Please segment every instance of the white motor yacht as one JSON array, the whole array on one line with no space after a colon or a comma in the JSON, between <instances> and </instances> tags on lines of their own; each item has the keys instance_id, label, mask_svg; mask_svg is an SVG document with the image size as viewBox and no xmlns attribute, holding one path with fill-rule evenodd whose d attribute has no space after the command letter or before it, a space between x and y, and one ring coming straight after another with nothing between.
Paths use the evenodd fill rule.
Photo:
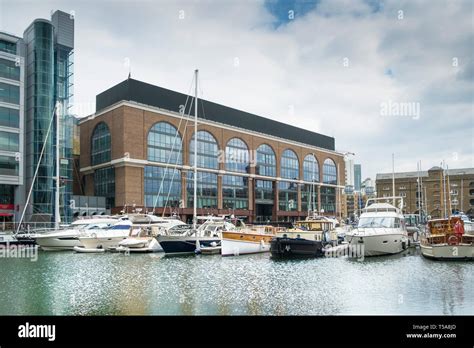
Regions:
<instances>
[{"instance_id":1,"label":"white motor yacht","mask_svg":"<svg viewBox=\"0 0 474 348\"><path fill-rule=\"evenodd\" d=\"M373 256L395 254L405 250L408 246L408 237L402 210L389 203L378 203L379 200L399 200L403 207L403 198L399 197L383 198L375 198L367 200L367 205L360 217L358 227L352 231L346 232L346 241L353 247L357 247L364 256Z\"/></svg>"},{"instance_id":2,"label":"white motor yacht","mask_svg":"<svg viewBox=\"0 0 474 348\"><path fill-rule=\"evenodd\" d=\"M106 229L98 231L95 231L89 234L78 237L81 244L81 247L77 247L73 250L80 252L91 252L95 250L105 250L114 248L118 248L120 242L127 238L129 235L132 222L126 218L121 220L112 226Z\"/></svg>"},{"instance_id":3,"label":"white motor yacht","mask_svg":"<svg viewBox=\"0 0 474 348\"><path fill-rule=\"evenodd\" d=\"M164 251L155 237L159 235L168 233L169 230L178 226L187 226L186 224L177 218L173 217L160 217L149 214L135 214L129 216L131 223L130 231L128 237L119 242L118 246L116 249L117 251L136 252L151 252Z\"/></svg>"},{"instance_id":4,"label":"white motor yacht","mask_svg":"<svg viewBox=\"0 0 474 348\"><path fill-rule=\"evenodd\" d=\"M76 220L65 228L44 233L34 235L34 239L41 249L46 251L61 250L72 250L77 246L81 246L81 243L78 238L83 235L104 229L109 227L117 222L117 218L105 217L96 218Z\"/></svg>"}]
</instances>

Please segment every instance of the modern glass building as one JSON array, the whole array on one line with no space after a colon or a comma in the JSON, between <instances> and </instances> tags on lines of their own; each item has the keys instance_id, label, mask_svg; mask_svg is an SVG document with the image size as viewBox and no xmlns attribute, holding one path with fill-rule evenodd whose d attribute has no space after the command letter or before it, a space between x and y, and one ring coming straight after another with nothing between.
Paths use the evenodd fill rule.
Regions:
<instances>
[{"instance_id":1,"label":"modern glass building","mask_svg":"<svg viewBox=\"0 0 474 348\"><path fill-rule=\"evenodd\" d=\"M56 123L53 112L55 105L59 105L57 111L60 126L59 137L61 162L60 177L61 175L60 209L62 221L71 222L71 214L70 203L72 192L72 177L73 119L70 113L73 91L73 59L74 37L74 18L68 14L57 10L52 16L51 20L39 19L35 20L24 32L24 39L26 47L26 76L25 111L26 125L25 129L26 149L26 182L27 190L33 184L32 196L27 208L26 221L52 221L54 217L56 164ZM34 174L39 161L38 177L33 182ZM40 155L44 144L44 155L40 161ZM47 138L48 128L52 121L52 127Z\"/></svg>"},{"instance_id":2,"label":"modern glass building","mask_svg":"<svg viewBox=\"0 0 474 348\"><path fill-rule=\"evenodd\" d=\"M197 141L197 200L198 214L234 214L251 222L294 220L306 217L309 210L316 210L330 216L340 215L337 192L344 188L344 156L335 150L334 139L330 137L200 99L199 109L204 117L199 119L198 132L194 135L192 107L190 116L179 113L186 101L186 95L131 79L128 79L97 96L97 113L80 121L81 152L80 167L86 195L108 197L108 206L113 212L128 211L133 207L163 215L178 214L185 220L190 220L193 211L194 173L194 145Z\"/></svg>"}]
</instances>

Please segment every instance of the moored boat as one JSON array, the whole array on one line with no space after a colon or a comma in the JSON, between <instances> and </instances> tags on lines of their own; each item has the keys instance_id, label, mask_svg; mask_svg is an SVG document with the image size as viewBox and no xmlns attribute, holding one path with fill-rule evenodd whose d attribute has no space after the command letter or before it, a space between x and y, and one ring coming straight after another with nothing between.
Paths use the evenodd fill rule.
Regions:
<instances>
[{"instance_id":1,"label":"moored boat","mask_svg":"<svg viewBox=\"0 0 474 348\"><path fill-rule=\"evenodd\" d=\"M190 254L199 253L201 248L211 247L215 244L221 246L221 233L223 230L230 231L235 230L235 225L225 220L225 217L214 217L206 217L206 221L196 229L192 229L186 230L181 233L172 234L170 230L168 234L159 234L156 238L166 254Z\"/></svg>"},{"instance_id":2,"label":"moored boat","mask_svg":"<svg viewBox=\"0 0 474 348\"><path fill-rule=\"evenodd\" d=\"M79 239L80 236L100 231L111 226L117 222L118 218L104 217L100 218L96 218L76 220L65 229L54 230L50 232L34 235L34 239L41 249L46 251L65 250L73 250L74 247L82 245Z\"/></svg>"},{"instance_id":3,"label":"moored boat","mask_svg":"<svg viewBox=\"0 0 474 348\"><path fill-rule=\"evenodd\" d=\"M12 232L1 232L0 235L0 246L4 247L17 246L22 246L20 247L28 246L32 246L36 245L36 243L34 239L27 236L23 236L16 234Z\"/></svg>"},{"instance_id":4,"label":"moored boat","mask_svg":"<svg viewBox=\"0 0 474 348\"><path fill-rule=\"evenodd\" d=\"M96 231L86 235L78 237L81 244L81 246L73 248L76 251L81 252L81 248L89 250L99 249L100 250L104 250L118 247L120 242L128 237L130 229L132 222L127 219L125 220L121 220L109 228L102 231Z\"/></svg>"},{"instance_id":5,"label":"moored boat","mask_svg":"<svg viewBox=\"0 0 474 348\"><path fill-rule=\"evenodd\" d=\"M271 241L270 250L272 257L278 258L299 257L319 257L324 256L324 247L326 242L329 238L327 236L332 229L334 224L330 221L323 219L318 219L315 217L309 216L306 220L295 222L295 228L284 231L280 231Z\"/></svg>"},{"instance_id":6,"label":"moored boat","mask_svg":"<svg viewBox=\"0 0 474 348\"><path fill-rule=\"evenodd\" d=\"M453 217L446 219L436 219L428 221L427 230L427 235L420 242L421 252L424 257L437 260L474 260L474 235L464 233L464 221L459 217Z\"/></svg>"},{"instance_id":7,"label":"moored boat","mask_svg":"<svg viewBox=\"0 0 474 348\"><path fill-rule=\"evenodd\" d=\"M360 249L364 256L375 256L395 254L404 251L408 246L408 236L402 211L394 205L387 203L379 203L376 201L385 200L399 200L401 206L403 206L403 197L385 197L383 198L372 198L367 201L367 205L364 209L359 219L358 228L346 233L346 240L352 247Z\"/></svg>"},{"instance_id":8,"label":"moored boat","mask_svg":"<svg viewBox=\"0 0 474 348\"><path fill-rule=\"evenodd\" d=\"M261 253L270 251L270 246L272 238L275 237L277 232L285 230L285 229L268 225L264 225L260 226L248 226L242 229L235 231L222 231L222 256L240 255L247 254Z\"/></svg>"}]
</instances>

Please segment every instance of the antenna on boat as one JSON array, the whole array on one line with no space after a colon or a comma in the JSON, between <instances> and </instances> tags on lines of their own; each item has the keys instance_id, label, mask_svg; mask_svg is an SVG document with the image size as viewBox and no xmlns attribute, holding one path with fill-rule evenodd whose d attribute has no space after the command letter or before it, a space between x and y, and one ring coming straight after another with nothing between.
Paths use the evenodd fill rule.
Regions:
<instances>
[{"instance_id":1,"label":"antenna on boat","mask_svg":"<svg viewBox=\"0 0 474 348\"><path fill-rule=\"evenodd\" d=\"M193 229L196 235L196 252L200 252L200 244L199 239L198 232L196 228L197 224L197 158L198 136L197 130L198 116L198 68L195 71L195 100L194 135L194 169L193 192Z\"/></svg>"},{"instance_id":2,"label":"antenna on boat","mask_svg":"<svg viewBox=\"0 0 474 348\"><path fill-rule=\"evenodd\" d=\"M450 184L449 177L448 166L446 165L447 183L447 192L449 196L448 197L449 210L448 219L448 230L451 231L451 222L450 224L452 208L451 205L451 199Z\"/></svg>"},{"instance_id":3,"label":"antenna on boat","mask_svg":"<svg viewBox=\"0 0 474 348\"><path fill-rule=\"evenodd\" d=\"M395 179L394 162L394 153L392 153L392 196L394 197L393 199L393 203L394 207L396 205L395 192Z\"/></svg>"},{"instance_id":4,"label":"antenna on boat","mask_svg":"<svg viewBox=\"0 0 474 348\"><path fill-rule=\"evenodd\" d=\"M194 129L194 139L195 137L194 145L194 166L193 171L194 169L193 194L193 229L196 230L197 218L197 148L198 136L197 132L198 112L198 68L195 71L195 106Z\"/></svg>"}]
</instances>

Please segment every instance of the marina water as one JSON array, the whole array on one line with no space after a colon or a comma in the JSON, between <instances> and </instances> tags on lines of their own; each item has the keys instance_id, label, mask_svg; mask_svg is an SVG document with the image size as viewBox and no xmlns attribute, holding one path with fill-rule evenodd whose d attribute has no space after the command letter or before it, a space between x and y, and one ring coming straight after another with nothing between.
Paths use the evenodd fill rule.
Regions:
<instances>
[{"instance_id":1,"label":"marina water","mask_svg":"<svg viewBox=\"0 0 474 348\"><path fill-rule=\"evenodd\" d=\"M1 258L0 315L325 315L390 314L426 315L433 314L474 314L474 270L472 262L443 262L427 260L419 255L419 250L411 249L398 255L366 258L362 261L348 257L274 261L268 253L235 257L207 256L165 257L163 253L126 255L113 253L95 254L78 254L70 252L39 252L35 263L26 258Z\"/></svg>"}]
</instances>

